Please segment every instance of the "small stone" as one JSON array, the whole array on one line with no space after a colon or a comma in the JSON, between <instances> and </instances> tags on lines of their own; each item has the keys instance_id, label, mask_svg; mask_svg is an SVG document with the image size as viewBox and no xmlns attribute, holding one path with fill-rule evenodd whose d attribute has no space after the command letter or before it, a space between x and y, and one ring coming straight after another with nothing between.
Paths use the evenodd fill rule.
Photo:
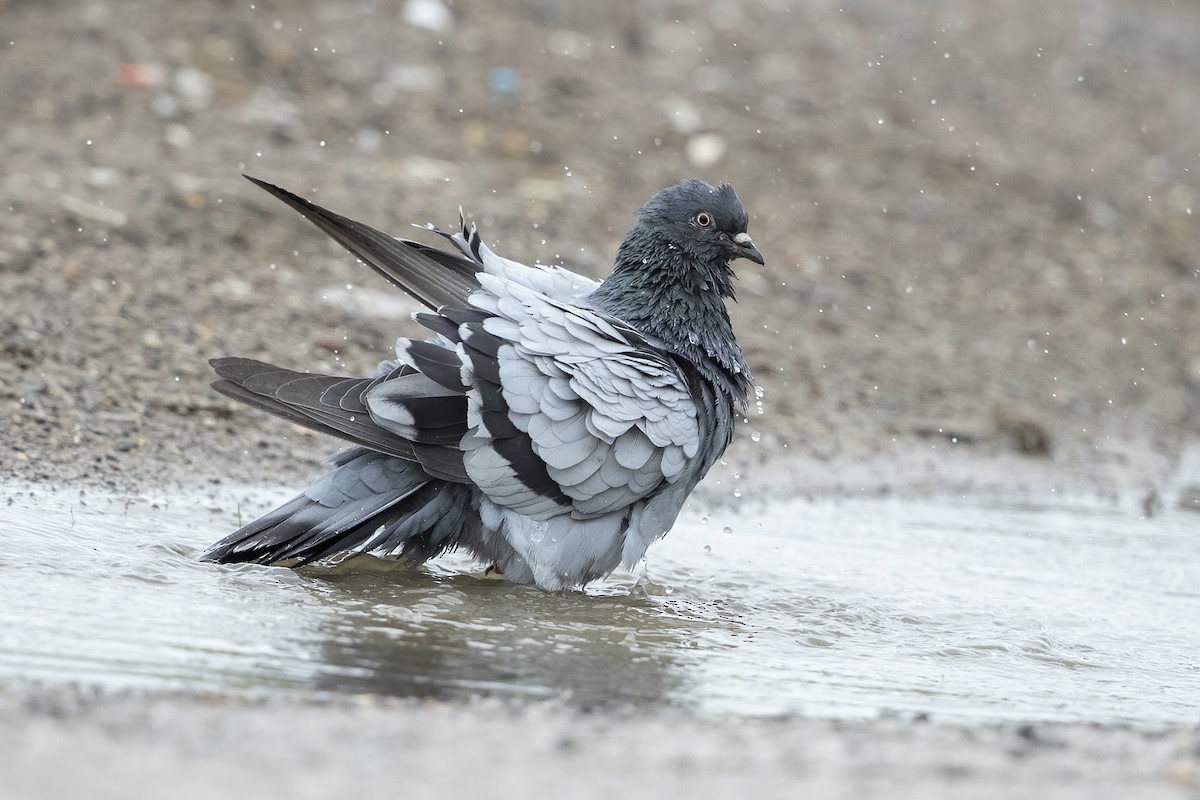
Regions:
<instances>
[{"instance_id":1,"label":"small stone","mask_svg":"<svg viewBox=\"0 0 1200 800\"><path fill-rule=\"evenodd\" d=\"M120 179L120 174L116 169L105 167L94 167L89 169L87 173L86 182L89 187L101 189L111 188L119 183Z\"/></svg>"},{"instance_id":2,"label":"small stone","mask_svg":"<svg viewBox=\"0 0 1200 800\"><path fill-rule=\"evenodd\" d=\"M172 119L178 116L180 112L180 105L176 97L172 94L168 92L163 92L156 95L151 103L151 110L159 119Z\"/></svg>"},{"instance_id":3,"label":"small stone","mask_svg":"<svg viewBox=\"0 0 1200 800\"><path fill-rule=\"evenodd\" d=\"M124 212L82 200L73 196L64 194L60 199L60 203L63 209L79 218L116 228L120 228L127 224L128 218Z\"/></svg>"},{"instance_id":4,"label":"small stone","mask_svg":"<svg viewBox=\"0 0 1200 800\"><path fill-rule=\"evenodd\" d=\"M445 83L445 73L441 68L430 64L397 63L389 66L386 71L385 78L387 84L398 92L411 93L438 92Z\"/></svg>"},{"instance_id":5,"label":"small stone","mask_svg":"<svg viewBox=\"0 0 1200 800\"><path fill-rule=\"evenodd\" d=\"M408 0L404 6L403 17L406 24L442 33L448 33L453 29L454 23L453 15L441 0Z\"/></svg>"},{"instance_id":6,"label":"small stone","mask_svg":"<svg viewBox=\"0 0 1200 800\"><path fill-rule=\"evenodd\" d=\"M567 29L557 29L550 34L548 40L548 51L552 54L583 60L589 57L592 51L591 40L585 35L576 31Z\"/></svg>"},{"instance_id":7,"label":"small stone","mask_svg":"<svg viewBox=\"0 0 1200 800\"><path fill-rule=\"evenodd\" d=\"M172 189L180 198L203 192L204 184L202 179L194 175L186 173L176 173L169 178Z\"/></svg>"},{"instance_id":8,"label":"small stone","mask_svg":"<svg viewBox=\"0 0 1200 800\"><path fill-rule=\"evenodd\" d=\"M176 71L173 83L175 92L190 111L198 111L208 107L211 101L213 90L211 78L205 73L195 68L185 67Z\"/></svg>"},{"instance_id":9,"label":"small stone","mask_svg":"<svg viewBox=\"0 0 1200 800\"><path fill-rule=\"evenodd\" d=\"M703 133L691 137L687 142L685 152L688 162L697 169L707 169L718 163L725 154L727 147L725 140L717 133Z\"/></svg>"},{"instance_id":10,"label":"small stone","mask_svg":"<svg viewBox=\"0 0 1200 800\"><path fill-rule=\"evenodd\" d=\"M506 66L496 66L489 70L488 76L493 102L504 105L515 103L520 90L521 80L519 72L514 68Z\"/></svg>"},{"instance_id":11,"label":"small stone","mask_svg":"<svg viewBox=\"0 0 1200 800\"><path fill-rule=\"evenodd\" d=\"M674 130L678 133L686 135L692 134L699 129L702 123L702 118L700 113L693 104L682 98L672 98L665 101L662 105L662 109Z\"/></svg>"},{"instance_id":12,"label":"small stone","mask_svg":"<svg viewBox=\"0 0 1200 800\"><path fill-rule=\"evenodd\" d=\"M401 170L405 176L419 182L432 183L444 182L449 179L457 177L460 173L460 166L455 162L445 161L412 154L401 162Z\"/></svg>"},{"instance_id":13,"label":"small stone","mask_svg":"<svg viewBox=\"0 0 1200 800\"><path fill-rule=\"evenodd\" d=\"M164 137L166 142L173 147L180 150L186 150L192 145L194 138L190 130L182 124L173 123L166 126Z\"/></svg>"},{"instance_id":14,"label":"small stone","mask_svg":"<svg viewBox=\"0 0 1200 800\"><path fill-rule=\"evenodd\" d=\"M161 90L166 84L168 75L167 68L159 62L144 62L142 63L124 64L119 67L117 82L122 85L152 90Z\"/></svg>"}]
</instances>

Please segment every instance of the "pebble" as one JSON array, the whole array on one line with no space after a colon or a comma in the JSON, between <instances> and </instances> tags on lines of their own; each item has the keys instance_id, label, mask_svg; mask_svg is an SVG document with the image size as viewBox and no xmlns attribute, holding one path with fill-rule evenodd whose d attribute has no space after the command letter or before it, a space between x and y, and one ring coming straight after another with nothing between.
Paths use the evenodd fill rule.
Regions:
<instances>
[{"instance_id":1,"label":"pebble","mask_svg":"<svg viewBox=\"0 0 1200 800\"><path fill-rule=\"evenodd\" d=\"M675 132L680 134L689 135L697 131L702 126L702 118L698 109L688 101L682 98L670 98L662 103L662 109Z\"/></svg>"},{"instance_id":2,"label":"pebble","mask_svg":"<svg viewBox=\"0 0 1200 800\"><path fill-rule=\"evenodd\" d=\"M410 25L442 33L449 33L454 28L454 19L452 13L441 0L409 0L405 4L403 11L404 22Z\"/></svg>"},{"instance_id":3,"label":"pebble","mask_svg":"<svg viewBox=\"0 0 1200 800\"><path fill-rule=\"evenodd\" d=\"M685 147L685 152L688 162L697 169L707 169L718 163L724 155L727 149L726 141L718 134L709 132L695 135L689 138Z\"/></svg>"},{"instance_id":4,"label":"pebble","mask_svg":"<svg viewBox=\"0 0 1200 800\"><path fill-rule=\"evenodd\" d=\"M167 143L176 149L183 150L189 149L194 140L193 133L185 126L178 123L172 123L166 126L164 133L164 138Z\"/></svg>"},{"instance_id":5,"label":"pebble","mask_svg":"<svg viewBox=\"0 0 1200 800\"><path fill-rule=\"evenodd\" d=\"M166 120L175 118L180 114L180 105L178 99L172 94L168 92L161 92L155 96L151 103L151 110L158 118Z\"/></svg>"},{"instance_id":6,"label":"pebble","mask_svg":"<svg viewBox=\"0 0 1200 800\"><path fill-rule=\"evenodd\" d=\"M128 221L128 216L124 212L88 202L68 194L62 194L60 198L60 203L63 209L72 214L83 219L118 228L125 226Z\"/></svg>"},{"instance_id":7,"label":"pebble","mask_svg":"<svg viewBox=\"0 0 1200 800\"><path fill-rule=\"evenodd\" d=\"M438 183L458 176L461 172L460 165L455 162L441 160L418 155L413 155L404 159L401 163L401 170L405 176L419 182Z\"/></svg>"},{"instance_id":8,"label":"pebble","mask_svg":"<svg viewBox=\"0 0 1200 800\"><path fill-rule=\"evenodd\" d=\"M213 93L212 80L207 74L197 69L185 66L174 73L173 87L175 92L189 111L201 111L209 106Z\"/></svg>"},{"instance_id":9,"label":"pebble","mask_svg":"<svg viewBox=\"0 0 1200 800\"><path fill-rule=\"evenodd\" d=\"M412 93L435 92L439 91L445 83L445 71L441 68L430 64L408 63L393 63L386 69L385 80L389 86L399 92Z\"/></svg>"},{"instance_id":10,"label":"pebble","mask_svg":"<svg viewBox=\"0 0 1200 800\"><path fill-rule=\"evenodd\" d=\"M195 175L184 173L176 173L170 177L170 184L176 198L190 208L200 208L206 205L207 199L204 190L204 181Z\"/></svg>"},{"instance_id":11,"label":"pebble","mask_svg":"<svg viewBox=\"0 0 1200 800\"><path fill-rule=\"evenodd\" d=\"M152 90L160 90L166 85L168 74L167 68L163 64L156 62L122 64L118 71L117 82L122 85Z\"/></svg>"},{"instance_id":12,"label":"pebble","mask_svg":"<svg viewBox=\"0 0 1200 800\"><path fill-rule=\"evenodd\" d=\"M552 32L548 38L548 51L553 54L573 58L579 60L584 60L591 56L592 48L591 40L585 35L577 31L566 29L559 29Z\"/></svg>"},{"instance_id":13,"label":"pebble","mask_svg":"<svg viewBox=\"0 0 1200 800\"><path fill-rule=\"evenodd\" d=\"M107 167L93 167L88 170L86 177L86 184L92 188L102 189L111 188L120 182L120 174L117 170Z\"/></svg>"},{"instance_id":14,"label":"pebble","mask_svg":"<svg viewBox=\"0 0 1200 800\"><path fill-rule=\"evenodd\" d=\"M500 105L510 105L516 102L520 89L521 80L519 72L515 68L504 66L491 67L488 74L489 86L493 102Z\"/></svg>"}]
</instances>

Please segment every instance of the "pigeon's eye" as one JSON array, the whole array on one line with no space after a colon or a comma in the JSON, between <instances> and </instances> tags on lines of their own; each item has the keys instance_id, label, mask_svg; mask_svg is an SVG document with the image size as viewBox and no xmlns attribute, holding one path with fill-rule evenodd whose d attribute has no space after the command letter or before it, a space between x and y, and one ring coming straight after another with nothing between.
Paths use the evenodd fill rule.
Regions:
<instances>
[{"instance_id":1,"label":"pigeon's eye","mask_svg":"<svg viewBox=\"0 0 1200 800\"><path fill-rule=\"evenodd\" d=\"M695 215L695 223L701 227L711 227L713 220L711 214L702 210Z\"/></svg>"}]
</instances>

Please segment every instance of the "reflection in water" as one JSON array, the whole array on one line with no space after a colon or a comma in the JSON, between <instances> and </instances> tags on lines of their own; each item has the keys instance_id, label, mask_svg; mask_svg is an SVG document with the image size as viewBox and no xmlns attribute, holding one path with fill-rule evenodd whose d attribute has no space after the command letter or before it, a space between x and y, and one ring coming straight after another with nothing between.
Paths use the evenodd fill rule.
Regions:
<instances>
[{"instance_id":1,"label":"reflection in water","mask_svg":"<svg viewBox=\"0 0 1200 800\"><path fill-rule=\"evenodd\" d=\"M310 586L342 611L324 622L318 634L322 640L316 684L320 689L415 697L459 698L498 693L531 698L554 697L581 707L616 706L640 703L661 704L680 691L681 674L672 668L672 653L686 648L698 624L679 619L651 600L634 596L582 596L578 594L553 594L464 575L432 577L370 558L358 558L312 579Z\"/></svg>"}]
</instances>

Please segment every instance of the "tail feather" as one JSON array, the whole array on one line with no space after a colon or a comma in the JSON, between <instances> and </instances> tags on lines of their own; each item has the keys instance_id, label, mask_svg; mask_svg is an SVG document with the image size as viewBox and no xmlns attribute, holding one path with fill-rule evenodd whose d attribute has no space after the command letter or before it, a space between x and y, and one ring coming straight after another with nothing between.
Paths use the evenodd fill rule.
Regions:
<instances>
[{"instance_id":1,"label":"tail feather","mask_svg":"<svg viewBox=\"0 0 1200 800\"><path fill-rule=\"evenodd\" d=\"M259 396L228 380L216 380L210 386L218 392L253 407L270 413L295 424L338 438L347 438L344 433L271 398ZM376 448L400 457L405 457L403 452L392 452L381 447Z\"/></svg>"},{"instance_id":2,"label":"tail feather","mask_svg":"<svg viewBox=\"0 0 1200 800\"><path fill-rule=\"evenodd\" d=\"M202 557L218 563L256 562L268 564L291 560L303 565L344 551L369 552L400 556L416 565L458 544L472 517L470 488L431 478L417 464L357 447L339 455L333 468L300 495L213 545Z\"/></svg>"},{"instance_id":3,"label":"tail feather","mask_svg":"<svg viewBox=\"0 0 1200 800\"><path fill-rule=\"evenodd\" d=\"M251 359L228 357L209 361L221 379L211 385L221 393L295 423L387 454L414 461L419 459L413 444L378 426L371 418L362 399L366 390L379 383L380 379L350 379L292 371ZM393 371L393 375L412 368L404 367Z\"/></svg>"},{"instance_id":4,"label":"tail feather","mask_svg":"<svg viewBox=\"0 0 1200 800\"><path fill-rule=\"evenodd\" d=\"M467 297L480 286L475 275L480 269L479 265L462 257L424 245L395 238L369 226L334 213L281 188L247 175L249 180L289 205L382 276L432 309L450 303L465 304Z\"/></svg>"}]
</instances>

